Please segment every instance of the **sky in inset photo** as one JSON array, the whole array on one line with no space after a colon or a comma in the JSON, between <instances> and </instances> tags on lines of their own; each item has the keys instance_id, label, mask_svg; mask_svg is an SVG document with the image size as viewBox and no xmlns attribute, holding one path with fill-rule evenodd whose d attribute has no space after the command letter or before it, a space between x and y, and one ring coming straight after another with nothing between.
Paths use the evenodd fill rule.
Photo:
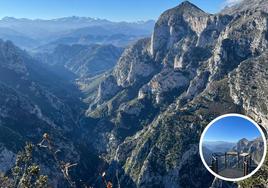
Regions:
<instances>
[{"instance_id":1,"label":"sky in inset photo","mask_svg":"<svg viewBox=\"0 0 268 188\"><path fill-rule=\"evenodd\" d=\"M232 142L236 142L241 139L245 138L248 140L252 140L257 138L261 136L261 134L257 127L251 122L248 120L241 117L233 116L229 116L218 120L214 124L209 127L204 137L204 141L219 141Z\"/></svg>"}]
</instances>

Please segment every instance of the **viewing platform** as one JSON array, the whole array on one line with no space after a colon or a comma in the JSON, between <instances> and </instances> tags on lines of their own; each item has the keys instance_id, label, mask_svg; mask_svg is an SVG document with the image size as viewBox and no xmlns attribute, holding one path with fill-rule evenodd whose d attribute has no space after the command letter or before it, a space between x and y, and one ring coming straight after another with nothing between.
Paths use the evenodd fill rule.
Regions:
<instances>
[{"instance_id":1,"label":"viewing platform","mask_svg":"<svg viewBox=\"0 0 268 188\"><path fill-rule=\"evenodd\" d=\"M256 167L252 162L252 157L250 153L229 152L224 152L226 153L213 153L212 156L211 164L210 168L216 173L224 177L229 178L237 178L242 177L247 175L255 169Z\"/></svg>"}]
</instances>

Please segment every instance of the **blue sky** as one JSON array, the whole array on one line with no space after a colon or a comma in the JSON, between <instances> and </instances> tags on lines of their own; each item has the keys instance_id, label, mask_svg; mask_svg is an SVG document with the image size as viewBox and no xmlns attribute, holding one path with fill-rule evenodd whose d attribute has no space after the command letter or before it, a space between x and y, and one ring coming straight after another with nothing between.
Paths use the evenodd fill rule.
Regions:
<instances>
[{"instance_id":1,"label":"blue sky","mask_svg":"<svg viewBox=\"0 0 268 188\"><path fill-rule=\"evenodd\" d=\"M261 135L259 131L254 124L253 124L249 121L243 118L234 116L229 116L231 117L226 117L219 120L214 123L207 131L204 138L204 141L219 141L236 142L241 139L244 138L251 140L261 136Z\"/></svg>"},{"instance_id":2,"label":"blue sky","mask_svg":"<svg viewBox=\"0 0 268 188\"><path fill-rule=\"evenodd\" d=\"M0 18L7 16L15 17L20 18L40 18L47 19L63 17L70 16L83 16L90 17L103 18L108 19L114 21L133 21L142 20L157 19L162 12L177 5L183 1L181 0L24 0L0 0ZM239 0L189 0L198 6L202 9L208 12L213 13L217 12L226 5Z\"/></svg>"}]
</instances>

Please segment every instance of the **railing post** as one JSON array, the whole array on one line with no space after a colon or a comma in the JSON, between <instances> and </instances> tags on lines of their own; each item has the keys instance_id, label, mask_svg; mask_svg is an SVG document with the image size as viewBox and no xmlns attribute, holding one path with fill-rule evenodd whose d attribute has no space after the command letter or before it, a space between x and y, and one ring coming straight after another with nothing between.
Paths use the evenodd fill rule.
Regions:
<instances>
[{"instance_id":1,"label":"railing post","mask_svg":"<svg viewBox=\"0 0 268 188\"><path fill-rule=\"evenodd\" d=\"M218 173L218 158L216 156L215 165L215 172Z\"/></svg>"},{"instance_id":2,"label":"railing post","mask_svg":"<svg viewBox=\"0 0 268 188\"><path fill-rule=\"evenodd\" d=\"M251 168L252 162L252 158L250 153L250 156L249 161L250 159L249 164L250 169Z\"/></svg>"},{"instance_id":3,"label":"railing post","mask_svg":"<svg viewBox=\"0 0 268 188\"><path fill-rule=\"evenodd\" d=\"M239 168L239 152L237 152L237 168Z\"/></svg>"},{"instance_id":4,"label":"railing post","mask_svg":"<svg viewBox=\"0 0 268 188\"><path fill-rule=\"evenodd\" d=\"M248 173L248 161L244 161L244 175L245 177Z\"/></svg>"},{"instance_id":5,"label":"railing post","mask_svg":"<svg viewBox=\"0 0 268 188\"><path fill-rule=\"evenodd\" d=\"M227 168L227 153L225 151L225 168Z\"/></svg>"},{"instance_id":6,"label":"railing post","mask_svg":"<svg viewBox=\"0 0 268 188\"><path fill-rule=\"evenodd\" d=\"M215 159L213 155L212 158L211 163L212 169L215 173Z\"/></svg>"}]
</instances>

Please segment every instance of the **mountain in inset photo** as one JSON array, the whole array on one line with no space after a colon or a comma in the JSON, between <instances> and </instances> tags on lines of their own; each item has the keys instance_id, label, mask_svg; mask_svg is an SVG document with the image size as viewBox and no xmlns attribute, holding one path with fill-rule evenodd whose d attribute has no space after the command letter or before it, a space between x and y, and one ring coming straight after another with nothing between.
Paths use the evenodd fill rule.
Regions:
<instances>
[{"instance_id":1,"label":"mountain in inset photo","mask_svg":"<svg viewBox=\"0 0 268 188\"><path fill-rule=\"evenodd\" d=\"M206 141L208 142L204 142L203 147L205 147L211 151L216 152L223 152L223 153L228 151L232 149L236 144L236 143L221 141Z\"/></svg>"}]
</instances>

